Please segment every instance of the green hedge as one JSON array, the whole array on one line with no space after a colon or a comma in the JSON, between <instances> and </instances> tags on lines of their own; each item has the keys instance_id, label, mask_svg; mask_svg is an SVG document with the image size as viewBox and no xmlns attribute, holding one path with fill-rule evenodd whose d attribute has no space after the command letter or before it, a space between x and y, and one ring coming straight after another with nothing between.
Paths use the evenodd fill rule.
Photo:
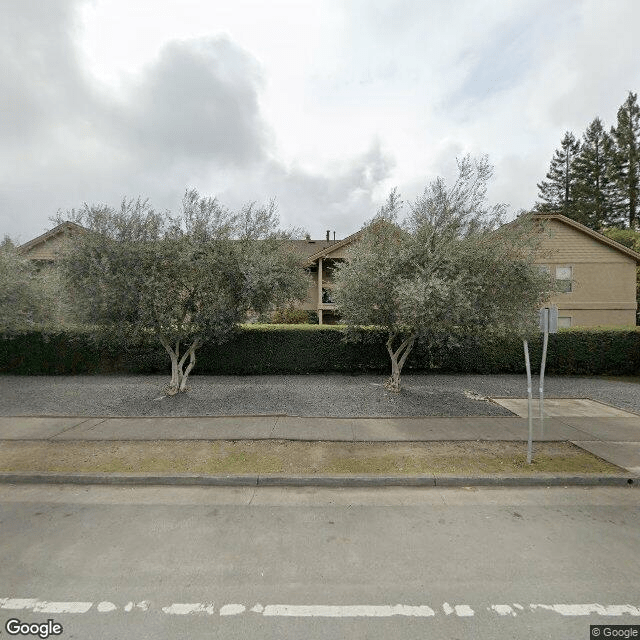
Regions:
<instances>
[{"instance_id":1,"label":"green hedge","mask_svg":"<svg viewBox=\"0 0 640 640\"><path fill-rule=\"evenodd\" d=\"M207 344L198 350L195 374L297 374L331 372L349 373L388 372L389 366L384 333L367 328L362 342L344 342L341 328L324 325L249 325L241 328L231 341L221 346ZM47 329L0 339L0 372L9 374L46 375L109 373L148 374L169 372L169 357L159 343L151 339L125 345L92 339L86 330L55 330ZM640 329L625 329L563 330L549 337L547 368L549 374L578 375L640 375ZM407 362L405 371L436 371L456 373L524 373L523 343L516 339L500 340L481 335L463 339L459 345L448 347L418 343ZM541 335L529 344L533 371L539 370L542 346Z\"/></svg>"}]
</instances>

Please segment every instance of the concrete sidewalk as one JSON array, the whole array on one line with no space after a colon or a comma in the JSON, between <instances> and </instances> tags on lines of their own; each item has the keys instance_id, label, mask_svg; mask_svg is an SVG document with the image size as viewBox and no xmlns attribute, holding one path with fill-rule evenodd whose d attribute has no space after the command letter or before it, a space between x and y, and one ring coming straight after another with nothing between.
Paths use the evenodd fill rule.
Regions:
<instances>
[{"instance_id":1,"label":"concrete sidewalk","mask_svg":"<svg viewBox=\"0 0 640 640\"><path fill-rule=\"evenodd\" d=\"M526 441L528 437L528 420L522 417L460 417L352 418L300 417L278 415L261 416L165 417L0 417L0 440L100 441L119 440L255 440L266 439L368 442L465 441ZM640 416L628 414L625 416L557 416L545 418L543 432L536 417L534 424L534 441L569 441L635 475L640 475Z\"/></svg>"}]
</instances>

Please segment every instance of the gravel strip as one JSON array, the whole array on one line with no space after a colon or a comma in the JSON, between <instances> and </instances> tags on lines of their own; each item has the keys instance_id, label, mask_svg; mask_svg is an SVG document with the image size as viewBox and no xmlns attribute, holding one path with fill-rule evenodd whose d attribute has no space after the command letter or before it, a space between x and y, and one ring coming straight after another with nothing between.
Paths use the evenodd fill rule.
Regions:
<instances>
[{"instance_id":1,"label":"gravel strip","mask_svg":"<svg viewBox=\"0 0 640 640\"><path fill-rule=\"evenodd\" d=\"M517 375L474 375L408 374L403 377L404 388L401 394L388 393L382 385L385 376L375 375L191 376L189 393L164 398L163 392L170 376L0 376L0 416L48 415L109 416L194 416L283 414L297 416L355 417L434 416L512 416L508 410L483 398L490 397L526 397L526 377ZM640 414L640 384L627 381L580 377L545 377L545 397L589 398ZM536 377L533 385L535 398L539 384Z\"/></svg>"}]
</instances>

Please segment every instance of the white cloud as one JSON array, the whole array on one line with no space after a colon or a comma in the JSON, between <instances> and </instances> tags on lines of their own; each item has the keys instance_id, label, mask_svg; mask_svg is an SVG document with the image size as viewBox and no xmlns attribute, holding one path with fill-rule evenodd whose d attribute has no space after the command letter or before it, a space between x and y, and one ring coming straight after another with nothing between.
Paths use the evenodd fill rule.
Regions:
<instances>
[{"instance_id":1,"label":"white cloud","mask_svg":"<svg viewBox=\"0 0 640 640\"><path fill-rule=\"evenodd\" d=\"M436 174L453 178L456 155L487 153L497 169L491 197L511 203L513 210L532 205L553 153L567 128L579 136L597 114L610 126L628 90L638 91L640 76L634 53L640 4L632 0L604 3L593 0L463 0L453 3L392 0L223 0L213 3L202 0L59 0L35 5L21 0L4 0L0 18L0 85L4 91L0 124L0 232L27 239L42 232L57 209L81 205L84 200L116 203L124 196L148 195L157 207L177 208L183 190L190 185L233 206L249 200L278 199L282 220L322 237L327 228L345 236L371 217L391 187L398 185L405 199L413 199Z\"/></svg>"}]
</instances>

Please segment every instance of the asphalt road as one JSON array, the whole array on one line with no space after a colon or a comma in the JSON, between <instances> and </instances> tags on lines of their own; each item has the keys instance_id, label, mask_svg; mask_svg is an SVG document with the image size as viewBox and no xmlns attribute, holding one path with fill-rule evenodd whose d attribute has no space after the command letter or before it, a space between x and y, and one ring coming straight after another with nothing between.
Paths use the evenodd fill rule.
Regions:
<instances>
[{"instance_id":1,"label":"asphalt road","mask_svg":"<svg viewBox=\"0 0 640 640\"><path fill-rule=\"evenodd\" d=\"M54 377L0 376L0 415L176 416L284 414L298 416L356 417L512 415L507 409L476 397L526 397L526 377L513 375L425 375L413 374L404 376L404 390L400 395L387 392L382 385L385 376L372 375L232 376L191 376L189 393L171 397L162 397L170 378L163 376L58 376ZM586 397L608 403L625 410L640 413L640 385L636 383L596 378L546 377L545 382L545 397ZM537 397L538 380L534 379L534 397Z\"/></svg>"},{"instance_id":2,"label":"asphalt road","mask_svg":"<svg viewBox=\"0 0 640 640\"><path fill-rule=\"evenodd\" d=\"M0 487L0 624L12 618L41 623L49 619L64 626L62 638L130 638L147 639L204 638L284 640L342 638L392 638L402 640L431 638L588 639L590 624L640 624L640 492L636 489L373 489L130 488L44 486Z\"/></svg>"}]
</instances>

